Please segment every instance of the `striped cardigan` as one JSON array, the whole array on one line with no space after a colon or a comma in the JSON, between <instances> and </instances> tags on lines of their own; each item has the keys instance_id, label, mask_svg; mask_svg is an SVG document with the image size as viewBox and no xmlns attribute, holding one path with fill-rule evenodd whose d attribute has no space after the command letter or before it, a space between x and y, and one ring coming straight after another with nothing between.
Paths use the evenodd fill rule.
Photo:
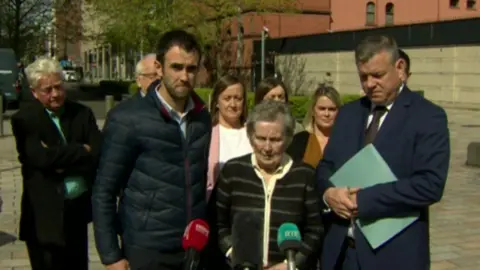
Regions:
<instances>
[{"instance_id":1,"label":"striped cardigan","mask_svg":"<svg viewBox=\"0 0 480 270\"><path fill-rule=\"evenodd\" d=\"M303 245L303 250L296 255L297 269L315 269L323 238L323 227L321 219L320 198L316 185L314 168L301 162L294 162L287 173L276 182L271 198L269 221L269 239L268 254L263 254L268 257L268 266L285 261L285 255L280 252L277 243L277 235L279 227L286 222L291 222L297 225L302 235ZM216 223L218 230L218 236L219 246L223 254L227 254L232 245L231 232L233 218L237 212L246 211L264 214L266 202L263 181L257 174L252 163L252 156L249 154L229 161L224 165L217 181L215 196L216 204Z\"/></svg>"}]
</instances>

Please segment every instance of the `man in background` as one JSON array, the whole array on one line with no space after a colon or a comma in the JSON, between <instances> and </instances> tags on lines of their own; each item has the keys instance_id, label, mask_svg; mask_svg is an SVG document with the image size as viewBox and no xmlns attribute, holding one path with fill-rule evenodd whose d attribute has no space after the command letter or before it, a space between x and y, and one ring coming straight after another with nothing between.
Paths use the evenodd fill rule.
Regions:
<instances>
[{"instance_id":1,"label":"man in background","mask_svg":"<svg viewBox=\"0 0 480 270\"><path fill-rule=\"evenodd\" d=\"M138 92L132 95L138 97L145 97L148 87L154 82L161 78L157 73L157 65L156 54L152 53L145 56L137 63L135 72L136 76L136 83L138 87Z\"/></svg>"},{"instance_id":2,"label":"man in background","mask_svg":"<svg viewBox=\"0 0 480 270\"><path fill-rule=\"evenodd\" d=\"M87 225L91 220L91 190L96 170L102 137L91 109L80 104L66 99L66 93L62 79L62 68L57 60L49 58L39 58L26 68L26 73L35 101L23 106L12 117L11 122L22 172L23 184L20 225L20 240L25 240L32 270L88 270L88 234Z\"/></svg>"},{"instance_id":3,"label":"man in background","mask_svg":"<svg viewBox=\"0 0 480 270\"><path fill-rule=\"evenodd\" d=\"M400 49L399 50L399 58L402 59L405 63L403 70L404 74L402 75L402 79L404 82L406 84L411 75L410 66L410 58L406 52L404 50Z\"/></svg>"}]
</instances>

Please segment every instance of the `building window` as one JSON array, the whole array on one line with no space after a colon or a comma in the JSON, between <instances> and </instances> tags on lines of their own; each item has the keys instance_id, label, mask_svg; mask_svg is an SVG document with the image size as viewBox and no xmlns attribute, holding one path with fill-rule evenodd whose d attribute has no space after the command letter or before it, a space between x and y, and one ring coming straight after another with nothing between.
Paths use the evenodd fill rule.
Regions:
<instances>
[{"instance_id":1,"label":"building window","mask_svg":"<svg viewBox=\"0 0 480 270\"><path fill-rule=\"evenodd\" d=\"M476 9L476 0L467 0L467 9Z\"/></svg>"},{"instance_id":2,"label":"building window","mask_svg":"<svg viewBox=\"0 0 480 270\"><path fill-rule=\"evenodd\" d=\"M366 24L369 25L375 25L376 20L375 3L372 2L368 2L366 6Z\"/></svg>"},{"instance_id":3,"label":"building window","mask_svg":"<svg viewBox=\"0 0 480 270\"><path fill-rule=\"evenodd\" d=\"M459 0L452 0L448 1L450 2L450 8L458 8L459 6Z\"/></svg>"},{"instance_id":4,"label":"building window","mask_svg":"<svg viewBox=\"0 0 480 270\"><path fill-rule=\"evenodd\" d=\"M385 20L386 25L393 25L394 23L394 4L392 3L387 3L385 7L386 22Z\"/></svg>"}]
</instances>

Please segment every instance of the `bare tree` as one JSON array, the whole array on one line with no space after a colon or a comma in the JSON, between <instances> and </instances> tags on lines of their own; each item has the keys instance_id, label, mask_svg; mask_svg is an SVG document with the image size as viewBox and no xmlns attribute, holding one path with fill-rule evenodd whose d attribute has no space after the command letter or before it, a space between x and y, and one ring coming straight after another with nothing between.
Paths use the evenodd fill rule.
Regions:
<instances>
[{"instance_id":1,"label":"bare tree","mask_svg":"<svg viewBox=\"0 0 480 270\"><path fill-rule=\"evenodd\" d=\"M276 69L281 73L282 79L284 83L288 89L291 95L295 95L307 93L309 91L316 85L316 81L307 77L306 66L307 59L303 57L296 55L283 55L275 57L275 63Z\"/></svg>"},{"instance_id":2,"label":"bare tree","mask_svg":"<svg viewBox=\"0 0 480 270\"><path fill-rule=\"evenodd\" d=\"M43 43L43 38L45 38L45 26L51 21L52 15L51 13L52 5L50 0L2 0L1 6L1 10L3 21L0 25L0 32L4 40L4 46L10 47L16 52L17 56L24 56L25 53L32 51L32 48L39 48L39 43Z\"/></svg>"},{"instance_id":3,"label":"bare tree","mask_svg":"<svg viewBox=\"0 0 480 270\"><path fill-rule=\"evenodd\" d=\"M55 7L55 21L53 26L55 32L58 49L58 53L59 53L61 57L65 57L69 54L68 49L71 44L74 44L78 41L83 39L82 9L82 0L56 0Z\"/></svg>"},{"instance_id":4,"label":"bare tree","mask_svg":"<svg viewBox=\"0 0 480 270\"><path fill-rule=\"evenodd\" d=\"M201 38L203 43L209 45L212 51L211 55L214 59L210 60L213 64L218 77L235 66L237 75L241 76L250 77L250 72L244 69L246 63L244 38L245 40L245 35L259 34L252 31L254 27L249 27L255 16L260 15L265 12L275 12L279 13L288 12L295 12L296 8L296 1L292 0L239 0L235 1L217 0L203 0L205 1L193 2L196 8L189 8L188 17L194 26L193 29Z\"/></svg>"}]
</instances>

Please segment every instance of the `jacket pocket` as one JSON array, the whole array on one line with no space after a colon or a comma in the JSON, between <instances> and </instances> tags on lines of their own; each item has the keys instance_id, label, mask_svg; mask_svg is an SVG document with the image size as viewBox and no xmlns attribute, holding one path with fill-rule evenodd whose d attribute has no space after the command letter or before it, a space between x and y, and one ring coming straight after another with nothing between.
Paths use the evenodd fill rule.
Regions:
<instances>
[{"instance_id":1,"label":"jacket pocket","mask_svg":"<svg viewBox=\"0 0 480 270\"><path fill-rule=\"evenodd\" d=\"M147 195L148 197L144 206L144 210L142 212L141 218L141 222L140 229L146 229L148 224L148 220L149 220L153 204L155 200L156 195L156 191L152 193Z\"/></svg>"}]
</instances>

